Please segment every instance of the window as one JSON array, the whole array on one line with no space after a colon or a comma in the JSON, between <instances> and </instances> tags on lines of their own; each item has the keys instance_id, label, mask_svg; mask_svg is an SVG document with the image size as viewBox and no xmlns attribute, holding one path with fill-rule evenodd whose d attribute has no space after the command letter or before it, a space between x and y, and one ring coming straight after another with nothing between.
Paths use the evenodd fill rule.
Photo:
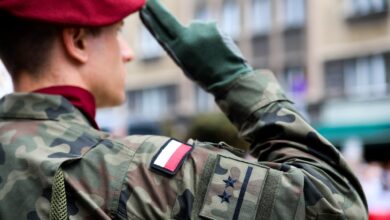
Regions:
<instances>
[{"instance_id":1,"label":"window","mask_svg":"<svg viewBox=\"0 0 390 220\"><path fill-rule=\"evenodd\" d=\"M133 120L144 121L142 120L153 121L157 121L165 117L173 112L175 107L176 101L176 86L165 86L161 87L155 88L128 92L128 100L131 117Z\"/></svg>"},{"instance_id":2,"label":"window","mask_svg":"<svg viewBox=\"0 0 390 220\"><path fill-rule=\"evenodd\" d=\"M302 31L302 29L288 29L290 30L284 32L283 41L284 39L284 49L286 53L294 53L294 56L303 56L303 54L297 54L297 52L304 52L306 48L306 43L307 43L306 39L306 35L305 31Z\"/></svg>"},{"instance_id":3,"label":"window","mask_svg":"<svg viewBox=\"0 0 390 220\"><path fill-rule=\"evenodd\" d=\"M161 47L156 40L149 32L144 26L143 28L142 26L140 34L141 32L140 50L141 58L144 60L150 60L158 58L162 56L163 52L162 48Z\"/></svg>"},{"instance_id":4,"label":"window","mask_svg":"<svg viewBox=\"0 0 390 220\"><path fill-rule=\"evenodd\" d=\"M270 47L270 39L268 35L256 35L258 36L253 36L252 40L252 44L253 56L254 59L251 64L256 68L267 68L269 67Z\"/></svg>"},{"instance_id":5,"label":"window","mask_svg":"<svg viewBox=\"0 0 390 220\"><path fill-rule=\"evenodd\" d=\"M306 18L305 4L305 0L284 0L284 24L286 29L295 28L300 28L304 26Z\"/></svg>"},{"instance_id":6,"label":"window","mask_svg":"<svg viewBox=\"0 0 390 220\"><path fill-rule=\"evenodd\" d=\"M282 80L282 84L287 94L295 100L298 101L303 101L305 98L307 90L307 82L306 78L305 73L302 67L292 67L290 68L286 68L283 79Z\"/></svg>"},{"instance_id":7,"label":"window","mask_svg":"<svg viewBox=\"0 0 390 220\"><path fill-rule=\"evenodd\" d=\"M326 74L325 80L326 82L326 96L331 98L336 97L340 97L344 95L344 71L343 64L344 66L344 61L331 61L325 64Z\"/></svg>"},{"instance_id":8,"label":"window","mask_svg":"<svg viewBox=\"0 0 390 220\"><path fill-rule=\"evenodd\" d=\"M271 26L271 0L252 0L251 15L251 21L250 19L252 31L255 35L268 33Z\"/></svg>"},{"instance_id":9,"label":"window","mask_svg":"<svg viewBox=\"0 0 390 220\"><path fill-rule=\"evenodd\" d=\"M338 97L343 96L350 98L360 98L381 97L385 96L388 91L389 75L389 54L379 54L377 55L369 56L330 62L326 64L326 76L328 96ZM339 91L336 94L333 90Z\"/></svg>"},{"instance_id":10,"label":"window","mask_svg":"<svg viewBox=\"0 0 390 220\"><path fill-rule=\"evenodd\" d=\"M351 19L365 17L373 15L378 15L383 14L388 11L388 1L386 0L345 0L346 9L347 17Z\"/></svg>"},{"instance_id":11,"label":"window","mask_svg":"<svg viewBox=\"0 0 390 220\"><path fill-rule=\"evenodd\" d=\"M201 88L197 86L195 86L196 104L196 108L197 112L209 112L213 110L215 106L214 99L214 97L210 94L206 92Z\"/></svg>"},{"instance_id":12,"label":"window","mask_svg":"<svg viewBox=\"0 0 390 220\"><path fill-rule=\"evenodd\" d=\"M106 108L101 108L97 109L96 116L96 120L101 129L108 132L117 132L122 128L123 128L127 127L128 119L127 109L125 104L122 104L124 105L114 107Z\"/></svg>"},{"instance_id":13,"label":"window","mask_svg":"<svg viewBox=\"0 0 390 220\"><path fill-rule=\"evenodd\" d=\"M240 14L238 2L235 0L225 0L224 2L222 11L221 16L221 28L225 33L233 38L237 38L239 36L240 18Z\"/></svg>"},{"instance_id":14,"label":"window","mask_svg":"<svg viewBox=\"0 0 390 220\"><path fill-rule=\"evenodd\" d=\"M294 67L289 67L285 69L282 75L281 84L283 88L286 93L287 97L291 98L294 102L296 108L301 115L306 119L310 118L309 117L307 110L307 102L306 98L307 92L307 81L305 72L303 67L301 66L296 66Z\"/></svg>"},{"instance_id":15,"label":"window","mask_svg":"<svg viewBox=\"0 0 390 220\"><path fill-rule=\"evenodd\" d=\"M383 55L374 55L376 56L364 57L360 58L346 62L345 69L345 91L347 96L357 96L361 97L378 96L384 95L386 92L386 78L385 61Z\"/></svg>"}]
</instances>

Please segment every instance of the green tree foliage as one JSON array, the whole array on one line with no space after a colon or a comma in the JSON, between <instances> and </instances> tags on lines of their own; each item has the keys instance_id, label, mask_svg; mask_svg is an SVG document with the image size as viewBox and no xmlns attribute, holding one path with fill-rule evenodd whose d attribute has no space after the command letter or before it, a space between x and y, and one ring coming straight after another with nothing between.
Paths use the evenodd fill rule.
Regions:
<instances>
[{"instance_id":1,"label":"green tree foliage","mask_svg":"<svg viewBox=\"0 0 390 220\"><path fill-rule=\"evenodd\" d=\"M187 139L189 138L196 139L200 141L214 142L217 143L223 141L233 146L243 149L248 149L248 143L239 137L237 129L233 126L223 114L219 113L213 113L209 114L202 114L194 118L188 132Z\"/></svg>"}]
</instances>

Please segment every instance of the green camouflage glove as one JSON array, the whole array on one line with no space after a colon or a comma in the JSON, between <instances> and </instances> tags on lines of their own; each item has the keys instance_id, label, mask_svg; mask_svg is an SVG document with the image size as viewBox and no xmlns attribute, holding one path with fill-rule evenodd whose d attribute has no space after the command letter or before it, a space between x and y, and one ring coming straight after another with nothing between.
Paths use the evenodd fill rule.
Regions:
<instances>
[{"instance_id":1,"label":"green camouflage glove","mask_svg":"<svg viewBox=\"0 0 390 220\"><path fill-rule=\"evenodd\" d=\"M187 27L182 26L157 0L148 0L145 8L141 10L140 15L144 24L167 52L188 77L195 81L208 91L213 91L226 85L242 75L251 72L252 68L247 63L241 53L230 37L223 35L217 27L215 23L204 23L196 22Z\"/></svg>"}]
</instances>

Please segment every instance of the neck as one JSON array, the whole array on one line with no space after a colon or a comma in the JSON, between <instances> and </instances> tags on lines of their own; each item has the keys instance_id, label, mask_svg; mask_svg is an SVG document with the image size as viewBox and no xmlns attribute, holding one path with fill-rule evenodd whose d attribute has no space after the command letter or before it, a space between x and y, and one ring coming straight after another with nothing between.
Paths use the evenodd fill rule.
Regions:
<instances>
[{"instance_id":1,"label":"neck","mask_svg":"<svg viewBox=\"0 0 390 220\"><path fill-rule=\"evenodd\" d=\"M15 92L31 92L43 88L51 87L56 86L67 85L79 87L88 90L87 86L83 82L79 76L79 73L75 73L70 70L65 71L61 71L51 72L45 72L38 76L34 76L28 72L19 74L18 80L14 80L14 88Z\"/></svg>"},{"instance_id":2,"label":"neck","mask_svg":"<svg viewBox=\"0 0 390 220\"><path fill-rule=\"evenodd\" d=\"M20 74L20 77L16 80L14 80L14 88L15 92L30 92L41 88L53 86L54 85L47 80L41 80L37 78L33 78L28 75L29 74Z\"/></svg>"}]
</instances>

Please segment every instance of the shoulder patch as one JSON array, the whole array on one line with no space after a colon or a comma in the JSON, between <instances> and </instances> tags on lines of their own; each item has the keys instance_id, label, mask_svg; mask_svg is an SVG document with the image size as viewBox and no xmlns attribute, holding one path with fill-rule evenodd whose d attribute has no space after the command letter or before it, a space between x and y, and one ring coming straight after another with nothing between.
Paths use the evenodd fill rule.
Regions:
<instances>
[{"instance_id":1,"label":"shoulder patch","mask_svg":"<svg viewBox=\"0 0 390 220\"><path fill-rule=\"evenodd\" d=\"M235 220L242 219L255 219L260 199L263 193L264 182L266 181L268 174L269 168L261 166L261 165L219 155L215 164L214 171L211 175L202 207L200 211L200 216L210 219L219 219L217 220L231 219Z\"/></svg>"},{"instance_id":2,"label":"shoulder patch","mask_svg":"<svg viewBox=\"0 0 390 220\"><path fill-rule=\"evenodd\" d=\"M183 143L174 139L171 139L167 141L153 157L150 166L152 170L156 171L161 172L170 176L174 176L179 170L186 159L191 152L193 148L193 146Z\"/></svg>"}]
</instances>

